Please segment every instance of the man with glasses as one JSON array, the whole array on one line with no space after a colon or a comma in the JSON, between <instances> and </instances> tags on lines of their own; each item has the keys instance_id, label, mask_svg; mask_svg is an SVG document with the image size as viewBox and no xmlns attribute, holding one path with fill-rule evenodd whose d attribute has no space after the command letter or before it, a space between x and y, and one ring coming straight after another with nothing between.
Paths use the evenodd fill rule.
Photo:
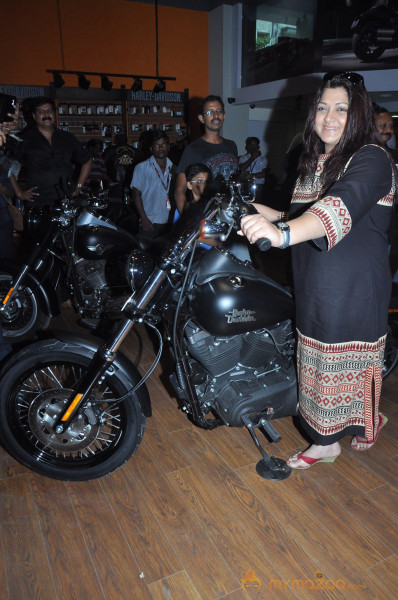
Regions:
<instances>
[{"instance_id":1,"label":"man with glasses","mask_svg":"<svg viewBox=\"0 0 398 600\"><path fill-rule=\"evenodd\" d=\"M25 186L21 187L19 181L12 175L11 180L16 196L21 200L33 202L35 206L49 206L69 193L77 195L84 184L92 166L92 160L89 153L72 133L61 130L56 127L55 105L52 99L44 97L37 97L32 104L32 113L34 124L20 134L23 141L17 149L17 158L24 168L25 174ZM76 183L72 183L76 164L81 168Z\"/></svg>"},{"instance_id":2,"label":"man with glasses","mask_svg":"<svg viewBox=\"0 0 398 600\"><path fill-rule=\"evenodd\" d=\"M139 232L149 238L155 238L167 232L169 228L169 219L171 206L169 196L170 185L173 173L172 172L173 164L168 157L169 147L169 139L166 133L160 130L152 130L151 135L150 149L152 155L146 160L137 164L134 170L131 185L133 196L133 201L140 218Z\"/></svg>"},{"instance_id":3,"label":"man with glasses","mask_svg":"<svg viewBox=\"0 0 398 600\"><path fill-rule=\"evenodd\" d=\"M238 152L235 142L221 137L220 131L223 125L225 117L224 104L220 96L208 95L201 103L199 110L198 118L205 129L202 137L189 144L184 151L177 169L178 174L175 189L175 199L177 208L181 215L185 205L187 184L185 170L189 165L199 163L205 164L210 170L214 182L228 181L230 175L236 172L238 167Z\"/></svg>"}]
</instances>

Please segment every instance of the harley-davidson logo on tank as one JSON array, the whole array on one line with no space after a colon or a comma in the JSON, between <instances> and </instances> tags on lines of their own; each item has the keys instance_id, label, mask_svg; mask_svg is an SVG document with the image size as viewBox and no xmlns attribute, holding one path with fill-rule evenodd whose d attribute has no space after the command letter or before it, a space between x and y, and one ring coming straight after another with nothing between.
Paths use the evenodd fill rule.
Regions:
<instances>
[{"instance_id":1,"label":"harley-davidson logo on tank","mask_svg":"<svg viewBox=\"0 0 398 600\"><path fill-rule=\"evenodd\" d=\"M255 312L247 309L237 310L239 309L233 309L225 315L227 319L227 323L239 323L252 321L256 320L255 316Z\"/></svg>"}]
</instances>

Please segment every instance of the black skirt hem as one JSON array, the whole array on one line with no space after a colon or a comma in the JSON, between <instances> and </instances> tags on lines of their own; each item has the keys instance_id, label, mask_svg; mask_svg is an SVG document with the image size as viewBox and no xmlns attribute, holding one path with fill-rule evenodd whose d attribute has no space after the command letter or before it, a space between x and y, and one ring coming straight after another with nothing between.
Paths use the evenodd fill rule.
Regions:
<instances>
[{"instance_id":1,"label":"black skirt hem","mask_svg":"<svg viewBox=\"0 0 398 600\"><path fill-rule=\"evenodd\" d=\"M315 430L311 427L299 412L299 421L301 427L314 444L322 446L327 446L337 442L347 436L358 436L365 437L365 426L360 426L353 425L345 428L343 430L331 435L326 436L321 434Z\"/></svg>"}]
</instances>

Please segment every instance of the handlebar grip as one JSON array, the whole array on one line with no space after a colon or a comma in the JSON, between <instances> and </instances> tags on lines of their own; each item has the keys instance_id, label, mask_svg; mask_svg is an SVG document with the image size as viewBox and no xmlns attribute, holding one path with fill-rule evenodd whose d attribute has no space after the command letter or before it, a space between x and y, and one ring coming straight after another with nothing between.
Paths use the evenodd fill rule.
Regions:
<instances>
[{"instance_id":1,"label":"handlebar grip","mask_svg":"<svg viewBox=\"0 0 398 600\"><path fill-rule=\"evenodd\" d=\"M270 240L266 238L259 238L256 242L256 244L260 251L266 251L270 249L272 245Z\"/></svg>"}]
</instances>

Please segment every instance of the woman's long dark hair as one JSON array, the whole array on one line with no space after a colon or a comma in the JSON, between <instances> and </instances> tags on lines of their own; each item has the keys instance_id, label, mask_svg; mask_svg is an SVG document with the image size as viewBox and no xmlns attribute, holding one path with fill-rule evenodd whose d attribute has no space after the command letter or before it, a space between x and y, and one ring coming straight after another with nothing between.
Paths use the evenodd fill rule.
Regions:
<instances>
[{"instance_id":1,"label":"woman's long dark hair","mask_svg":"<svg viewBox=\"0 0 398 600\"><path fill-rule=\"evenodd\" d=\"M346 125L340 140L333 149L325 163L321 179L322 185L322 194L324 194L333 182L338 178L349 158L360 148L366 144L380 144L374 121L374 117L372 103L368 93L362 81L352 82L342 74L337 74L332 76L319 88L308 116L303 134L304 145L299 164L299 176L302 183L306 178L314 176L319 155L325 152L325 147L315 130L315 121L318 104L325 89L342 87L347 91L349 102Z\"/></svg>"}]
</instances>

